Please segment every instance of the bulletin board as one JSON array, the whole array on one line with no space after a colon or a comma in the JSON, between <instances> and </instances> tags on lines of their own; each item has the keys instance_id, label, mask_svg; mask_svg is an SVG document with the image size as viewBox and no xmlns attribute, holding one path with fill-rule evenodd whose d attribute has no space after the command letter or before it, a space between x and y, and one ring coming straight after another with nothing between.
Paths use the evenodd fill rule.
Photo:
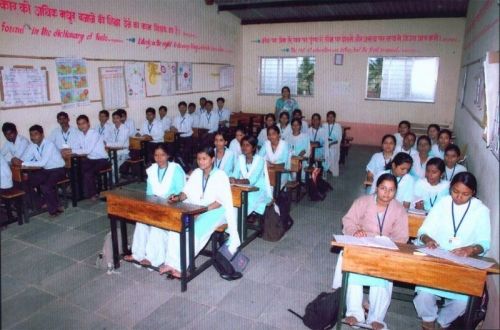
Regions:
<instances>
[{"instance_id":1,"label":"bulletin board","mask_svg":"<svg viewBox=\"0 0 500 330\"><path fill-rule=\"evenodd\" d=\"M0 100L3 107L19 107L40 105L48 103L50 98L49 85L49 74L47 68L44 66L37 68L30 66L15 65L7 67L0 67Z\"/></svg>"},{"instance_id":2,"label":"bulletin board","mask_svg":"<svg viewBox=\"0 0 500 330\"><path fill-rule=\"evenodd\" d=\"M115 66L111 67L99 67L98 70L100 91L102 99L102 104L104 109L112 110L115 109L128 107L126 94L126 90L124 68L123 66Z\"/></svg>"},{"instance_id":3,"label":"bulletin board","mask_svg":"<svg viewBox=\"0 0 500 330\"><path fill-rule=\"evenodd\" d=\"M219 88L222 89L226 89L234 86L234 66L224 66L219 68Z\"/></svg>"}]
</instances>

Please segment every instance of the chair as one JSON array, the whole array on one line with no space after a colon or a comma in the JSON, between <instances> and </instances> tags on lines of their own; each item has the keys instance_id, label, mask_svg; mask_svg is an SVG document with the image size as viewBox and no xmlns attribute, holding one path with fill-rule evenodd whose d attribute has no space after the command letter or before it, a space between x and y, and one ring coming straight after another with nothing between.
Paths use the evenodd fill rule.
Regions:
<instances>
[{"instance_id":1,"label":"chair","mask_svg":"<svg viewBox=\"0 0 500 330\"><path fill-rule=\"evenodd\" d=\"M303 196L301 192L303 183L301 182L302 170L302 162L305 158L297 156L292 156L291 159L291 167L290 171L291 173L295 173L296 177L294 181L290 181L286 183L286 188L291 191L296 191L296 197L295 202L298 203Z\"/></svg>"},{"instance_id":2,"label":"chair","mask_svg":"<svg viewBox=\"0 0 500 330\"><path fill-rule=\"evenodd\" d=\"M97 176L97 191L99 192L108 190L112 190L113 186L112 173L112 167L110 166L102 170L100 170Z\"/></svg>"},{"instance_id":3,"label":"chair","mask_svg":"<svg viewBox=\"0 0 500 330\"><path fill-rule=\"evenodd\" d=\"M339 164L345 165L346 158L350 147L350 143L353 139L352 137L348 137L347 135L347 131L351 129L351 127L344 127L343 130L342 138L340 147Z\"/></svg>"},{"instance_id":4,"label":"chair","mask_svg":"<svg viewBox=\"0 0 500 330\"><path fill-rule=\"evenodd\" d=\"M2 225L6 225L11 223L15 221L15 219L10 218L11 214L11 208L14 203L16 212L18 225L29 222L29 218L27 215L25 203L24 198L25 192L19 189L15 188L11 188L11 189L4 191L0 194L0 199L5 203L7 212L7 218L8 216L7 222L0 224Z\"/></svg>"}]
</instances>

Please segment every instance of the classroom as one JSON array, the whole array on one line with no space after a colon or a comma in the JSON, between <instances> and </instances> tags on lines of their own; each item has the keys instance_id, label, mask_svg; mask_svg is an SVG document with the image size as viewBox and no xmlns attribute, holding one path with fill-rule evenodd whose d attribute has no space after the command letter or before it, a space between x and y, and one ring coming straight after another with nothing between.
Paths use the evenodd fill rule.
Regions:
<instances>
[{"instance_id":1,"label":"classroom","mask_svg":"<svg viewBox=\"0 0 500 330\"><path fill-rule=\"evenodd\" d=\"M500 329L499 160L499 2L495 0L139 0L108 1L0 0L0 141L1 329L355 329ZM320 316L306 317L322 292L335 301Z\"/></svg>"}]
</instances>

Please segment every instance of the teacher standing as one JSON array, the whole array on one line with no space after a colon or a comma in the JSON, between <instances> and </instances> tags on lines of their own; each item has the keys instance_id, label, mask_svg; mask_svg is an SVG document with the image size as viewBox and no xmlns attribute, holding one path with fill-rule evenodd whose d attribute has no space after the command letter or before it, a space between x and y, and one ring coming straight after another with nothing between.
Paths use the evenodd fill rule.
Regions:
<instances>
[{"instance_id":1,"label":"teacher standing","mask_svg":"<svg viewBox=\"0 0 500 330\"><path fill-rule=\"evenodd\" d=\"M281 91L282 97L277 99L275 105L275 114L276 118L279 118L280 113L286 111L289 113L289 118L292 118L292 114L295 109L299 109L299 105L295 99L291 98L291 94L290 90L288 86L284 86Z\"/></svg>"}]
</instances>

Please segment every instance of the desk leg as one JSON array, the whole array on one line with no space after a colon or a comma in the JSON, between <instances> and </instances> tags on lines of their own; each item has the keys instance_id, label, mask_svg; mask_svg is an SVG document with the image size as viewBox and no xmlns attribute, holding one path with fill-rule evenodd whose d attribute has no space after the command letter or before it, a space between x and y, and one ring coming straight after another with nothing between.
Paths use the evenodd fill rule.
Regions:
<instances>
[{"instance_id":1,"label":"desk leg","mask_svg":"<svg viewBox=\"0 0 500 330\"><path fill-rule=\"evenodd\" d=\"M129 255L132 253L128 248L128 243L127 226L125 221L121 221L120 224L122 244L122 250L124 254L125 255Z\"/></svg>"},{"instance_id":2,"label":"desk leg","mask_svg":"<svg viewBox=\"0 0 500 330\"><path fill-rule=\"evenodd\" d=\"M473 329L472 321L474 309L474 306L477 298L478 300L479 298L480 297L470 296L469 297L465 314L465 329Z\"/></svg>"},{"instance_id":3,"label":"desk leg","mask_svg":"<svg viewBox=\"0 0 500 330\"><path fill-rule=\"evenodd\" d=\"M282 173L278 172L275 172L276 178L275 183L276 181L276 186L274 188L274 197L275 201L277 201L281 188L281 177Z\"/></svg>"},{"instance_id":4,"label":"desk leg","mask_svg":"<svg viewBox=\"0 0 500 330\"><path fill-rule=\"evenodd\" d=\"M76 207L78 198L77 193L78 186L77 183L78 178L77 171L77 161L73 156L71 159L70 179L71 187L71 191L72 207Z\"/></svg>"},{"instance_id":5,"label":"desk leg","mask_svg":"<svg viewBox=\"0 0 500 330\"><path fill-rule=\"evenodd\" d=\"M248 207L248 192L244 191L243 193L242 191L243 202L242 209L241 214L242 212L242 237L241 241L242 243L247 240L247 227Z\"/></svg>"},{"instance_id":6,"label":"desk leg","mask_svg":"<svg viewBox=\"0 0 500 330\"><path fill-rule=\"evenodd\" d=\"M114 170L114 175L115 185L118 184L119 180L119 172L117 156L117 152L118 151L114 150L112 152L112 158Z\"/></svg>"},{"instance_id":7,"label":"desk leg","mask_svg":"<svg viewBox=\"0 0 500 330\"><path fill-rule=\"evenodd\" d=\"M336 327L337 330L341 330L342 324L342 320L344 313L345 304L347 292L347 288L348 282L349 272L343 272L342 275L343 275L342 282L342 286L339 288L341 297L340 298L340 302L338 311L338 315Z\"/></svg>"},{"instance_id":8,"label":"desk leg","mask_svg":"<svg viewBox=\"0 0 500 330\"><path fill-rule=\"evenodd\" d=\"M191 276L194 276L195 268L195 228L194 230L195 225L195 221L193 215L189 216L189 265L188 270Z\"/></svg>"},{"instance_id":9,"label":"desk leg","mask_svg":"<svg viewBox=\"0 0 500 330\"><path fill-rule=\"evenodd\" d=\"M113 258L114 268L117 269L120 267L120 259L118 247L117 228L116 218L112 216L109 216L110 222L111 232L112 244L113 254Z\"/></svg>"},{"instance_id":10,"label":"desk leg","mask_svg":"<svg viewBox=\"0 0 500 330\"><path fill-rule=\"evenodd\" d=\"M181 278L181 292L183 292L187 290L187 282L186 261L186 234L187 236L185 223L183 221L182 226L182 228L180 234L180 256Z\"/></svg>"}]
</instances>

